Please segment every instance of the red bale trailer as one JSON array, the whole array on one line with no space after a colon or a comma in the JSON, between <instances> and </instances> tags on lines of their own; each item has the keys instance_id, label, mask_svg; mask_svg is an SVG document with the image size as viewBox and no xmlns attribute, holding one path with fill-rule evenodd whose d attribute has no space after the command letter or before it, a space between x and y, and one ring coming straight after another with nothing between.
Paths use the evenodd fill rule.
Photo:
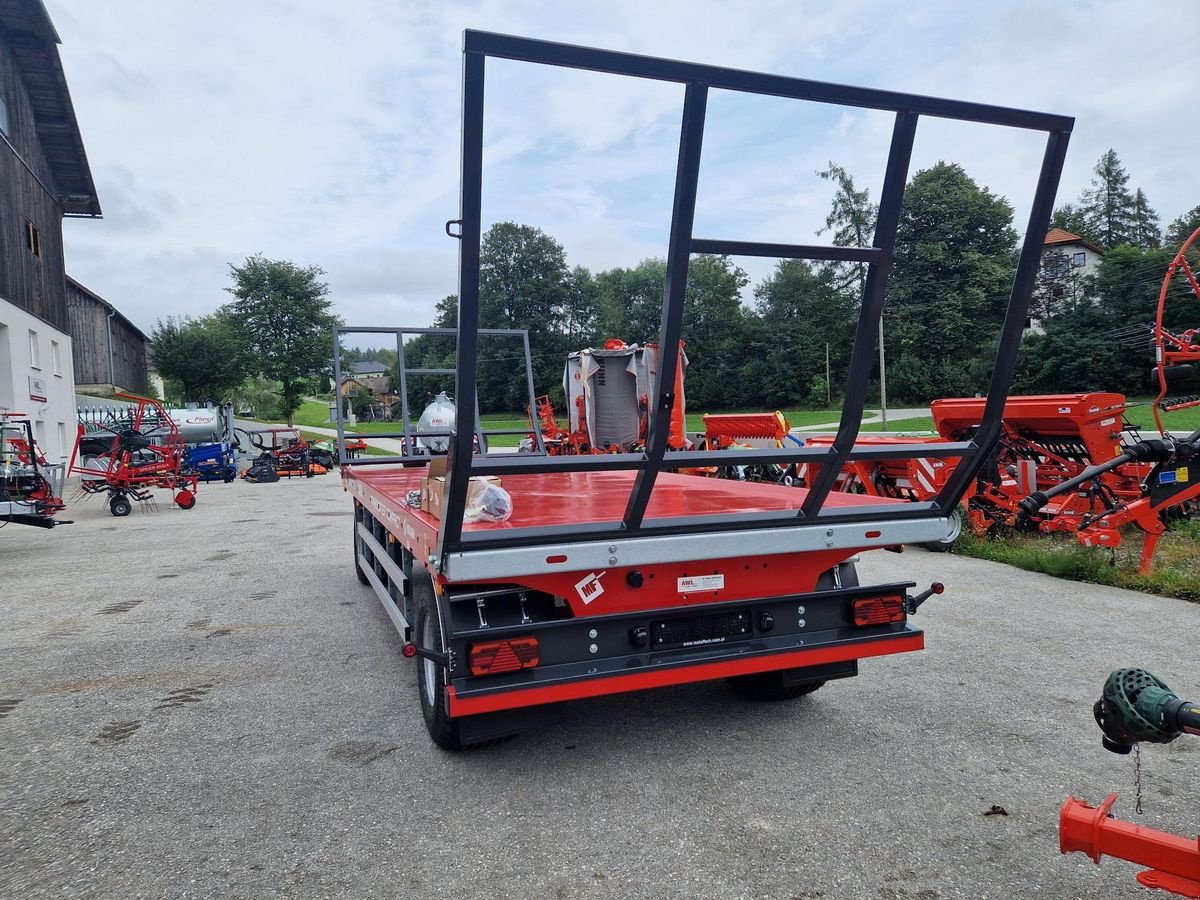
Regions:
<instances>
[{"instance_id":1,"label":"red bale trailer","mask_svg":"<svg viewBox=\"0 0 1200 900\"><path fill-rule=\"evenodd\" d=\"M342 338L363 333L395 337L400 371L445 378L460 410L445 456L424 460L351 459L341 450L342 481L353 502L353 561L360 581L375 593L415 663L417 690L429 735L442 748L456 749L516 733L570 700L723 678L741 695L765 701L801 697L831 680L857 675L860 660L920 650L925 638L909 617L942 587L899 580L860 584L855 565L858 554L908 543L947 540L959 499L994 448L1040 254L1035 241L1022 249L980 427L967 441L856 445L918 119L947 118L1041 131L1047 143L1027 232L1045 233L1072 121L1065 117L827 84L470 31L465 34L461 213L446 231L460 241L458 325L456 329L334 328L334 375L340 384ZM553 454L544 446L525 333L480 328L484 68L488 57L673 82L683 86L684 106L657 355L645 391L645 424L634 441L592 442L608 452ZM688 262L696 252L863 263L867 270L838 436L827 446L799 446L789 439L712 451L680 444L681 347ZM741 92L890 112L895 123L872 246L848 248L704 239L692 235L708 90ZM524 344L530 453L506 453L490 446L478 415L477 363L513 356L495 344L508 338ZM848 462L917 458L959 460L937 495L923 502L836 492L835 483ZM807 465L805 487L684 475L691 468ZM404 358L405 335L419 331L454 337L454 369L409 369Z\"/></svg>"}]
</instances>

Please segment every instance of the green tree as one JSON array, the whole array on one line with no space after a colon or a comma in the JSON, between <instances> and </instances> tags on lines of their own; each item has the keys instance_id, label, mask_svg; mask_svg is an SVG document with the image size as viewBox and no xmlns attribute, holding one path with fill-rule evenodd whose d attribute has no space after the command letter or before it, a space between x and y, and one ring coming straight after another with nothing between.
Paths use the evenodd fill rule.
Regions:
<instances>
[{"instance_id":1,"label":"green tree","mask_svg":"<svg viewBox=\"0 0 1200 900\"><path fill-rule=\"evenodd\" d=\"M831 231L833 244L837 246L862 248L872 246L879 207L870 201L868 189L857 190L851 176L843 168L831 161L826 169L817 173L822 178L835 184L835 194L823 228L817 231L818 236ZM840 286L844 288L854 288L856 296L861 297L865 284L867 268L865 263L834 264L841 273Z\"/></svg>"},{"instance_id":2,"label":"green tree","mask_svg":"<svg viewBox=\"0 0 1200 900\"><path fill-rule=\"evenodd\" d=\"M569 305L571 276L562 245L538 228L503 221L492 226L484 236L481 246L480 269L480 326L486 328L511 328L528 330L536 387L549 386L557 398L562 388L553 389L560 382L568 343L560 313ZM479 344L478 391L481 410L522 410L528 403L528 394L520 346L511 338L482 338Z\"/></svg>"},{"instance_id":3,"label":"green tree","mask_svg":"<svg viewBox=\"0 0 1200 900\"><path fill-rule=\"evenodd\" d=\"M1193 232L1200 228L1200 204L1172 222L1167 231L1165 242L1166 246L1177 251Z\"/></svg>"},{"instance_id":4,"label":"green tree","mask_svg":"<svg viewBox=\"0 0 1200 900\"><path fill-rule=\"evenodd\" d=\"M739 373L745 360L746 335L749 316L741 301L741 290L749 284L748 275L727 256L700 255L692 258L689 264L681 333L689 360L696 361L688 370L685 383L688 403L696 409L726 409L744 404L753 394L753 385L742 384Z\"/></svg>"},{"instance_id":5,"label":"green tree","mask_svg":"<svg viewBox=\"0 0 1200 900\"><path fill-rule=\"evenodd\" d=\"M1150 339L1162 278L1175 251L1161 248L1144 249L1124 244L1108 250L1099 263L1095 277L1086 285L1087 295L1084 301L1064 308L1044 322L1044 334L1029 336L1023 344L1017 388L1037 392L1074 392L1090 390L1111 390L1137 395L1150 390L1148 375L1153 362ZM1165 309L1164 324L1174 331L1194 325L1194 307L1186 283L1173 283ZM1134 329L1143 325L1141 335Z\"/></svg>"},{"instance_id":6,"label":"green tree","mask_svg":"<svg viewBox=\"0 0 1200 900\"><path fill-rule=\"evenodd\" d=\"M834 393L839 392L847 375L857 315L856 296L838 286L838 271L826 266L815 267L804 260L784 260L779 263L773 273L755 288L755 316L747 325L748 341L740 381L749 388L744 404L780 408L826 401L826 348L828 344Z\"/></svg>"},{"instance_id":7,"label":"green tree","mask_svg":"<svg viewBox=\"0 0 1200 900\"><path fill-rule=\"evenodd\" d=\"M159 320L151 334L152 356L156 368L163 377L180 384L184 401L222 400L246 377L248 362L234 327L228 316L219 313L195 319L168 317L166 321Z\"/></svg>"},{"instance_id":8,"label":"green tree","mask_svg":"<svg viewBox=\"0 0 1200 900\"><path fill-rule=\"evenodd\" d=\"M1146 249L1152 249L1161 246L1162 234L1158 215L1150 206L1143 190L1139 187L1135 192L1133 202L1132 231L1132 238L1130 242L1134 245Z\"/></svg>"},{"instance_id":9,"label":"green tree","mask_svg":"<svg viewBox=\"0 0 1200 900\"><path fill-rule=\"evenodd\" d=\"M1098 239L1097 243L1107 248L1127 243L1135 243L1135 223L1134 198L1128 187L1129 177L1114 150L1110 148L1097 162L1090 188L1082 192L1081 209Z\"/></svg>"},{"instance_id":10,"label":"green tree","mask_svg":"<svg viewBox=\"0 0 1200 900\"><path fill-rule=\"evenodd\" d=\"M928 402L930 393L945 396L980 390L991 362L985 357L990 338L999 332L1009 297L1016 258L1016 233L1012 226L1013 209L1005 199L976 184L958 164L941 162L914 175L907 187L897 237L895 258L888 298L889 354L897 364L908 358L902 367L889 366L889 389L897 398Z\"/></svg>"},{"instance_id":11,"label":"green tree","mask_svg":"<svg viewBox=\"0 0 1200 900\"><path fill-rule=\"evenodd\" d=\"M631 343L653 341L659 333L666 271L666 264L664 259L644 259L634 268L618 268L596 274L595 278L598 294L599 321L597 330L599 338L618 338Z\"/></svg>"},{"instance_id":12,"label":"green tree","mask_svg":"<svg viewBox=\"0 0 1200 900\"><path fill-rule=\"evenodd\" d=\"M1050 223L1050 228L1060 228L1076 236L1095 244L1102 244L1101 237L1093 228L1084 210L1072 203L1066 203L1054 211Z\"/></svg>"},{"instance_id":13,"label":"green tree","mask_svg":"<svg viewBox=\"0 0 1200 900\"><path fill-rule=\"evenodd\" d=\"M329 363L333 327L340 322L331 312L328 287L320 278L326 273L317 266L300 267L289 261L267 259L260 254L248 258L242 266L230 265L234 286L225 289L236 298L224 308L237 327L244 346L253 357L258 374L281 382L280 409L290 425L303 397L310 376L325 370Z\"/></svg>"}]
</instances>

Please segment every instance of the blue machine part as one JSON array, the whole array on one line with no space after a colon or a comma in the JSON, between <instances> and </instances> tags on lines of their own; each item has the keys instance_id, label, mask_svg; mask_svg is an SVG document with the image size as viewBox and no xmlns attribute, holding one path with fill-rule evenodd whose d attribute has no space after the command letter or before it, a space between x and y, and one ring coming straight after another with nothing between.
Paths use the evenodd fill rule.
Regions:
<instances>
[{"instance_id":1,"label":"blue machine part","mask_svg":"<svg viewBox=\"0 0 1200 900\"><path fill-rule=\"evenodd\" d=\"M203 481L208 482L215 481L232 482L238 475L236 450L228 443L221 442L193 447L188 450L187 467Z\"/></svg>"}]
</instances>

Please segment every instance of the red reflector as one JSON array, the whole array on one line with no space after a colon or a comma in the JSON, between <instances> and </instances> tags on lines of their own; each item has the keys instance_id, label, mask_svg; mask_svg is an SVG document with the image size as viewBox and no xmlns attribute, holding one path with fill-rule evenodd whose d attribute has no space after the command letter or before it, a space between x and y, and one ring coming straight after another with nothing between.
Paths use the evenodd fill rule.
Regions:
<instances>
[{"instance_id":1,"label":"red reflector","mask_svg":"<svg viewBox=\"0 0 1200 900\"><path fill-rule=\"evenodd\" d=\"M471 647L469 657L471 671L473 675L479 676L517 671L524 669L536 667L540 662L538 638L530 636L475 643Z\"/></svg>"},{"instance_id":2,"label":"red reflector","mask_svg":"<svg viewBox=\"0 0 1200 900\"><path fill-rule=\"evenodd\" d=\"M903 597L895 596L891 597L876 597L855 599L852 604L853 618L856 626L866 626L884 624L901 621L905 619L905 603Z\"/></svg>"}]
</instances>

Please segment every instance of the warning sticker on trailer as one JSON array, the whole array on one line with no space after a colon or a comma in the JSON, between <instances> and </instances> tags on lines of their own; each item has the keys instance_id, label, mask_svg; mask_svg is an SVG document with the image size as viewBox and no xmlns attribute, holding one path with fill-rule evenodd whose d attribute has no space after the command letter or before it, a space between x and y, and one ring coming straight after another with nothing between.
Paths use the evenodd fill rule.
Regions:
<instances>
[{"instance_id":1,"label":"warning sticker on trailer","mask_svg":"<svg viewBox=\"0 0 1200 900\"><path fill-rule=\"evenodd\" d=\"M725 574L710 574L712 575L690 576L681 577L677 579L677 589L679 593L687 593L703 591L712 591L724 589L725 583Z\"/></svg>"}]
</instances>

